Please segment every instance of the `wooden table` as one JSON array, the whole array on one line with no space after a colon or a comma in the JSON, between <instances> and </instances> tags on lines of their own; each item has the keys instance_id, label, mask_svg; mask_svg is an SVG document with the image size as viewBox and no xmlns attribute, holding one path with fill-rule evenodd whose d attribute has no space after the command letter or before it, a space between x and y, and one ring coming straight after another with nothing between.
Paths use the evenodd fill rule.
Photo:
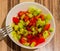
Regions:
<instances>
[{"instance_id":1,"label":"wooden table","mask_svg":"<svg viewBox=\"0 0 60 51\"><path fill-rule=\"evenodd\" d=\"M5 25L5 19L7 15L7 14L11 8L15 6L17 4L23 2L29 2L27 1L32 2L36 2L43 5L49 9L53 15L55 19L56 27L56 32L53 39L50 41L51 42L46 45L46 46L39 49L34 50L30 50L22 48L18 46L14 43L13 43L9 37L7 36L4 40L0 41L0 51L60 51L60 0L0 0L0 27Z\"/></svg>"}]
</instances>

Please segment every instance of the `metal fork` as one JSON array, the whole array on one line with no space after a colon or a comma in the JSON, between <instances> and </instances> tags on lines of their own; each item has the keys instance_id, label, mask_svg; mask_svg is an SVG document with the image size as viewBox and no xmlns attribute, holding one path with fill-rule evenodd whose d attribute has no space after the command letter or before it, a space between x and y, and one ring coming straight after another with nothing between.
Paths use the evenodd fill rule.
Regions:
<instances>
[{"instance_id":1,"label":"metal fork","mask_svg":"<svg viewBox=\"0 0 60 51\"><path fill-rule=\"evenodd\" d=\"M0 29L0 41L10 33L11 33L12 29L9 25Z\"/></svg>"}]
</instances>

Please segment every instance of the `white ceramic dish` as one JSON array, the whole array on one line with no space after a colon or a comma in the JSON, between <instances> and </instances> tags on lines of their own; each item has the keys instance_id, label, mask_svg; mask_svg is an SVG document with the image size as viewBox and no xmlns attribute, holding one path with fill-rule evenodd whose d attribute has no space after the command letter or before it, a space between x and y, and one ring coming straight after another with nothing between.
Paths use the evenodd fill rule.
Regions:
<instances>
[{"instance_id":1,"label":"white ceramic dish","mask_svg":"<svg viewBox=\"0 0 60 51\"><path fill-rule=\"evenodd\" d=\"M50 39L52 39L55 32L55 23L54 18L51 13L47 8L40 4L33 2L24 2L22 3L21 3L12 8L9 12L6 19L6 26L11 24L12 22L12 17L17 15L17 13L21 10L27 10L29 6L32 6L33 5L37 7L38 8L42 9L43 13L47 13L45 14L49 13L51 16L52 17L51 24L54 29L54 33L53 31L50 36L47 38L45 42L37 46L32 48L30 47L25 46L21 44L20 43L15 41L12 37L11 34L8 35L11 39L13 42L22 47L29 49L34 49L39 48L44 46L52 40Z\"/></svg>"}]
</instances>

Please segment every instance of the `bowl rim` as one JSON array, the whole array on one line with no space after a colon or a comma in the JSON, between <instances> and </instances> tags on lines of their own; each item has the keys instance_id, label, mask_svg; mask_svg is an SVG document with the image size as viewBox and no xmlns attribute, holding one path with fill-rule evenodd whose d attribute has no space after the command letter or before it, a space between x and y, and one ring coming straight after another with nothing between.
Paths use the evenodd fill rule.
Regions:
<instances>
[{"instance_id":1,"label":"bowl rim","mask_svg":"<svg viewBox=\"0 0 60 51\"><path fill-rule=\"evenodd\" d=\"M47 42L43 45L39 47L40 46L36 47L30 48L23 45L24 46L22 46L15 42L15 40L14 40L9 36L11 35L8 35L11 40L16 44L21 47L29 49L35 49L40 48L48 44L52 39L55 33L56 28L55 21L55 20L51 12L44 6L38 3L34 2L24 2L20 3L14 6L8 13L7 16L8 18L8 14L12 11L11 10L14 10L12 9L19 5L25 4L28 3L26 4L30 3L34 4L39 5L44 8L46 9L44 10L47 10L52 17L54 25L54 31L52 35L48 41L49 42ZM7 17L6 19L6 27L7 25Z\"/></svg>"}]
</instances>

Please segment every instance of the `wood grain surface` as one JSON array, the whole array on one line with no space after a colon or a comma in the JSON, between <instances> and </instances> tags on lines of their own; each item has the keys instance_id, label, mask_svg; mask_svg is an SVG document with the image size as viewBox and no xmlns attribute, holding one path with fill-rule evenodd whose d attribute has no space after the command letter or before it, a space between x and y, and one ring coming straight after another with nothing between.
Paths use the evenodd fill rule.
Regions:
<instances>
[{"instance_id":1,"label":"wood grain surface","mask_svg":"<svg viewBox=\"0 0 60 51\"><path fill-rule=\"evenodd\" d=\"M0 41L0 51L60 51L60 0L0 0L0 28L3 26L5 26L5 20L8 13L11 8L15 6L15 5L20 3L23 2L29 2L27 1L32 2L36 2L43 5L49 9L53 15L55 19L56 27L56 31L54 36L52 40L45 46L41 48L34 50L30 50L22 48L17 45L13 42L12 41L8 36L4 39L5 40Z\"/></svg>"}]
</instances>

